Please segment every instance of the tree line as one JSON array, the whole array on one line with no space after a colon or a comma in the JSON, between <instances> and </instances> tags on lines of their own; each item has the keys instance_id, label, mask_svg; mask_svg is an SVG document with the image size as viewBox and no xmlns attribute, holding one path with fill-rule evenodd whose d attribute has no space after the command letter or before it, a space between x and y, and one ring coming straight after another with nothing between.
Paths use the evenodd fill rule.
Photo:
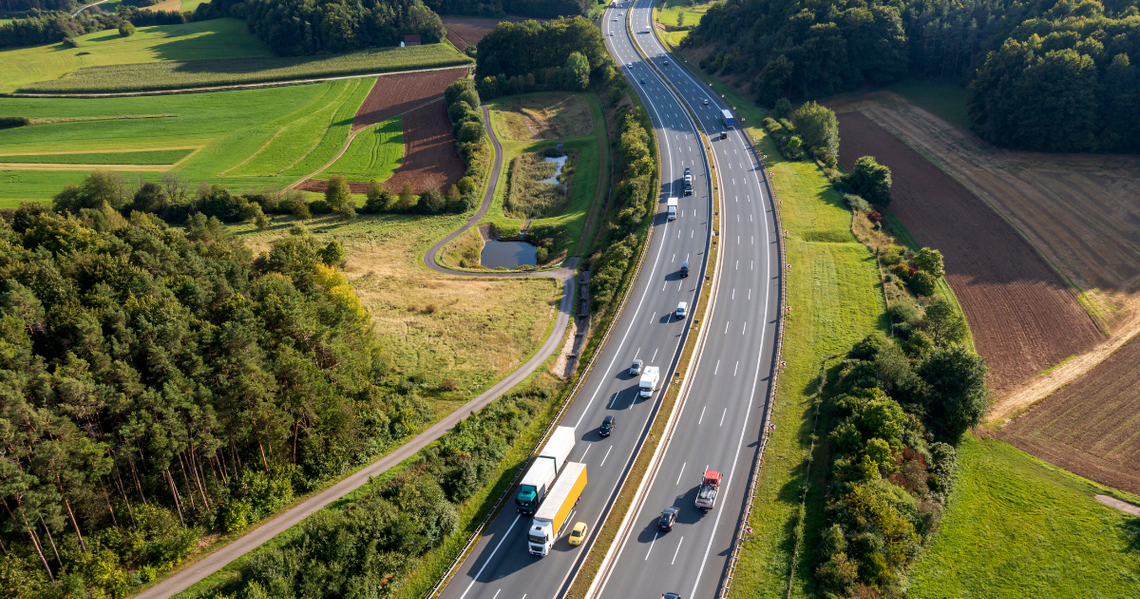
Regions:
<instances>
[{"instance_id":1,"label":"tree line","mask_svg":"<svg viewBox=\"0 0 1140 599\"><path fill-rule=\"evenodd\" d=\"M593 0L494 0L487 2L472 0L427 0L426 4L434 11L441 14L482 16L487 17L502 17L508 14L526 17L552 19L564 16L568 17L586 15L593 4Z\"/></svg>"},{"instance_id":2,"label":"tree line","mask_svg":"<svg viewBox=\"0 0 1140 599\"><path fill-rule=\"evenodd\" d=\"M439 16L419 0L216 0L200 4L195 13L196 21L227 16L244 20L252 33L268 44L277 55L291 56L346 52L373 47L398 46L406 35L420 35L422 43L438 43L446 33Z\"/></svg>"},{"instance_id":3,"label":"tree line","mask_svg":"<svg viewBox=\"0 0 1140 599\"><path fill-rule=\"evenodd\" d=\"M58 43L85 34L110 29L117 29L125 22L130 22L137 26L179 24L187 22L190 13L183 14L165 11L145 11L133 6L122 4L118 8L116 13L102 13L94 8L85 11L75 18L66 10L60 11L34 11L25 18L15 20L0 26L0 48L42 45Z\"/></svg>"},{"instance_id":4,"label":"tree line","mask_svg":"<svg viewBox=\"0 0 1140 599\"><path fill-rule=\"evenodd\" d=\"M236 532L279 509L293 496L370 459L432 417L418 386L390 378L392 365L371 329L370 318L339 269L345 254L337 241L322 245L300 225L258 257L229 233L218 218L194 211L183 229L173 229L149 213L135 210L125 217L106 201L95 203L93 194L120 194L104 178L84 184L58 201L75 202L62 214L42 204L26 203L0 223L0 536L0 586L12 597L121 596L178 564L209 532ZM224 211L231 195L212 187L204 203Z\"/></svg>"},{"instance_id":5,"label":"tree line","mask_svg":"<svg viewBox=\"0 0 1140 599\"><path fill-rule=\"evenodd\" d=\"M79 7L79 3L75 0L0 0L0 11L11 13L30 11L73 11Z\"/></svg>"},{"instance_id":6,"label":"tree line","mask_svg":"<svg viewBox=\"0 0 1140 599\"><path fill-rule=\"evenodd\" d=\"M594 76L602 66L613 61L608 56L600 30L586 18L576 17L571 19L560 19L543 23L528 21L520 23L503 22L480 41L476 58L476 80L480 81L480 92L483 92L484 81L488 78L509 80L513 77L533 77L535 82L547 80L548 70L559 68L558 85L565 84L564 69L573 68L570 84L576 84L581 80L580 68ZM585 59L584 64L577 59L572 67L567 63L575 52Z\"/></svg>"},{"instance_id":7,"label":"tree line","mask_svg":"<svg viewBox=\"0 0 1140 599\"><path fill-rule=\"evenodd\" d=\"M715 50L700 63L706 71L745 76L751 80L750 89L761 104L771 105L780 97L802 99L817 98L867 85L881 85L913 75L971 83L971 117L975 130L997 145L1052 151L1135 151L1138 146L1138 79L1131 61L1140 51L1140 12L1134 4L1118 0L1102 3L1092 0L1022 3L1015 0L915 0L891 3L785 0L730 0L713 5L683 43L693 48L713 43Z\"/></svg>"}]
</instances>

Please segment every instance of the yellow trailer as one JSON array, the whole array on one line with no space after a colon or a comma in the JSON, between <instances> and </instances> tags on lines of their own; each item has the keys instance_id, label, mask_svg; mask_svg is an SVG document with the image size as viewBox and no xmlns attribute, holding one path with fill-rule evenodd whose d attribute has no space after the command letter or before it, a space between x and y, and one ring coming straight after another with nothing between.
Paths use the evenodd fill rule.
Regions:
<instances>
[{"instance_id":1,"label":"yellow trailer","mask_svg":"<svg viewBox=\"0 0 1140 599\"><path fill-rule=\"evenodd\" d=\"M528 536L528 545L530 553L543 556L548 554L558 533L578 500L587 482L586 464L581 463L567 463L554 485L535 514Z\"/></svg>"}]
</instances>

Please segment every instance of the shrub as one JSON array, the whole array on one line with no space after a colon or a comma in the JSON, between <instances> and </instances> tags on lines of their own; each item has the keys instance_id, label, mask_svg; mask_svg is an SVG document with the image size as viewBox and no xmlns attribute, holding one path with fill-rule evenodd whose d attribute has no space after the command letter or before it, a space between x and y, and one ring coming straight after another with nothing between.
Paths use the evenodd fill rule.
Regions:
<instances>
[{"instance_id":1,"label":"shrub","mask_svg":"<svg viewBox=\"0 0 1140 599\"><path fill-rule=\"evenodd\" d=\"M10 116L0 116L0 129L16 128L29 125L31 121L28 117Z\"/></svg>"},{"instance_id":2,"label":"shrub","mask_svg":"<svg viewBox=\"0 0 1140 599\"><path fill-rule=\"evenodd\" d=\"M361 211L367 214L376 214L387 211L392 207L393 199L392 194L377 181L373 179L370 181L366 196L366 202Z\"/></svg>"},{"instance_id":3,"label":"shrub","mask_svg":"<svg viewBox=\"0 0 1140 599\"><path fill-rule=\"evenodd\" d=\"M853 193L859 195L874 205L885 208L891 204L891 198L890 189L892 185L891 172L887 166L878 164L874 157L864 156L858 159L852 172L844 178L844 182L849 186Z\"/></svg>"},{"instance_id":4,"label":"shrub","mask_svg":"<svg viewBox=\"0 0 1140 599\"><path fill-rule=\"evenodd\" d=\"M931 274L925 271L915 271L910 277L908 284L908 288L917 295L922 296L930 296L935 293L937 281Z\"/></svg>"},{"instance_id":5,"label":"shrub","mask_svg":"<svg viewBox=\"0 0 1140 599\"><path fill-rule=\"evenodd\" d=\"M853 194L848 194L844 193L842 197L849 208L854 211L860 213L869 213L871 210L870 204L860 196Z\"/></svg>"},{"instance_id":6,"label":"shrub","mask_svg":"<svg viewBox=\"0 0 1140 599\"><path fill-rule=\"evenodd\" d=\"M881 213L877 211L871 210L867 215L868 220L877 226L881 225L883 219Z\"/></svg>"},{"instance_id":7,"label":"shrub","mask_svg":"<svg viewBox=\"0 0 1140 599\"><path fill-rule=\"evenodd\" d=\"M922 315L918 308L909 302L901 301L891 305L887 312L892 321L896 323L907 323L911 325L917 325L921 320Z\"/></svg>"},{"instance_id":8,"label":"shrub","mask_svg":"<svg viewBox=\"0 0 1140 599\"><path fill-rule=\"evenodd\" d=\"M121 37L129 37L135 34L136 30L133 24L128 21L123 21L118 28L119 33Z\"/></svg>"},{"instance_id":9,"label":"shrub","mask_svg":"<svg viewBox=\"0 0 1140 599\"><path fill-rule=\"evenodd\" d=\"M343 175L332 175L329 180L324 196L325 202L329 207L333 211L339 210L343 205L351 199L351 191Z\"/></svg>"},{"instance_id":10,"label":"shrub","mask_svg":"<svg viewBox=\"0 0 1140 599\"><path fill-rule=\"evenodd\" d=\"M923 248L915 254L912 263L916 269L929 273L936 279L944 277L945 272L943 258L942 254L937 250L929 248Z\"/></svg>"}]
</instances>

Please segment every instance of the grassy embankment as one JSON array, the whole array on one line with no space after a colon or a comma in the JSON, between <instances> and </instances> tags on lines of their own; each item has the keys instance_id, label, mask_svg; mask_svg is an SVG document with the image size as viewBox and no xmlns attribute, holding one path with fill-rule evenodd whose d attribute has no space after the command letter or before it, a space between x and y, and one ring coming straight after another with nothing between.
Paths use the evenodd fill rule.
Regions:
<instances>
[{"instance_id":1,"label":"grassy embankment","mask_svg":"<svg viewBox=\"0 0 1140 599\"><path fill-rule=\"evenodd\" d=\"M274 57L266 45L248 32L244 23L235 19L215 19L188 24L140 27L134 36L123 38L116 31L108 30L77 37L79 48L68 48L60 44L0 51L0 92L22 91L44 93L123 92L266 82L453 66L471 63L471 59L444 42L407 48L377 48L342 55L299 57Z\"/></svg>"},{"instance_id":2,"label":"grassy embankment","mask_svg":"<svg viewBox=\"0 0 1140 599\"><path fill-rule=\"evenodd\" d=\"M694 4L693 6L686 6L685 0L666 0L663 7L655 6L653 10L655 22L667 26L671 29L678 28L678 18L683 16L682 25L685 29L674 31L659 31L659 37L669 44L675 47L688 35L688 29L696 26L712 4L711 2Z\"/></svg>"},{"instance_id":3,"label":"grassy embankment","mask_svg":"<svg viewBox=\"0 0 1140 599\"><path fill-rule=\"evenodd\" d=\"M71 120L5 130L0 139L0 163L7 154L53 154L53 162L74 161L91 164L90 152L164 151L173 148L197 148L201 149L171 169L195 181L218 183L242 192L286 185L322 167L345 144L354 114L373 84L372 77L291 87L181 95L95 99L0 99L0 112L10 115ZM42 171L14 169L0 170L0 207L13 207L21 200L48 200L67 184L80 181L89 168L73 170ZM130 165L117 165L114 170L133 176ZM146 179L157 179L161 173L139 173ZM141 115L168 115L163 118L126 118Z\"/></svg>"},{"instance_id":4,"label":"grassy embankment","mask_svg":"<svg viewBox=\"0 0 1140 599\"><path fill-rule=\"evenodd\" d=\"M1136 596L1140 531L1135 519L1091 499L1099 486L1044 463L1004 443L968 437L960 448L959 469L941 528L913 567L910 586L911 597L1003 597ZM777 194L783 202L784 225L790 232L788 244L790 316L785 337L785 370L775 413L776 430L771 437L750 523L755 532L745 543L732 591L735 597L813 597L811 560L822 516L822 468L815 464L806 503L805 536L797 569L788 588L805 454L811 425L810 386L823 356L848 349L851 342L883 327L880 317L882 296L873 260L846 230L839 231L840 220L850 226L850 216L814 165L769 159ZM737 91L702 73L698 74L733 103L748 122L759 125L763 114ZM898 223L893 230L905 244L915 243ZM777 158L774 147L764 139L759 151ZM764 135L759 127L748 128L754 139ZM842 248L849 248L853 255L842 261ZM1076 567L1087 574L1071 576ZM812 189L823 191L812 199Z\"/></svg>"},{"instance_id":5,"label":"grassy embankment","mask_svg":"<svg viewBox=\"0 0 1140 599\"><path fill-rule=\"evenodd\" d=\"M488 103L491 121L504 153L499 180L491 206L480 224L493 224L504 237L517 235L524 221L505 215L504 206L508 175L512 160L521 153L536 152L555 147L560 137L564 139L562 150L575 150L577 159L570 185L570 198L561 214L531 221L531 226L546 225L560 227L565 233L550 251L552 257L565 250L569 256L582 255L587 251L590 236L584 231L591 203L598 194L599 185L608 190L608 153L605 147L603 118L597 96L589 94L536 93L498 99Z\"/></svg>"},{"instance_id":6,"label":"grassy embankment","mask_svg":"<svg viewBox=\"0 0 1140 599\"><path fill-rule=\"evenodd\" d=\"M348 150L332 165L317 176L323 179L335 174L343 175L348 181L359 182L367 182L372 179L382 182L389 178L399 166L403 158L404 142L402 131L402 117L398 116L383 123L379 123L359 132L352 142Z\"/></svg>"}]
</instances>

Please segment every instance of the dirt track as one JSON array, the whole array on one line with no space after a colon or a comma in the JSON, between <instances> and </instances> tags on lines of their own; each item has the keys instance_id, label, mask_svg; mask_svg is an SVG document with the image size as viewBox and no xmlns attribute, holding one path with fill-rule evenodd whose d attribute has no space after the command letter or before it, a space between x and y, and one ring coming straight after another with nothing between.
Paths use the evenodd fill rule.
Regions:
<instances>
[{"instance_id":1,"label":"dirt track","mask_svg":"<svg viewBox=\"0 0 1140 599\"><path fill-rule=\"evenodd\" d=\"M1004 427L998 436L1005 441L1061 467L1106 485L1134 493L1140 493L1140 437L1135 433L1140 427L1140 363L1140 341L1133 340L1079 379L1065 387Z\"/></svg>"},{"instance_id":2,"label":"dirt track","mask_svg":"<svg viewBox=\"0 0 1140 599\"><path fill-rule=\"evenodd\" d=\"M990 369L988 386L993 396L1000 396L1031 377L1069 357L1088 350L1105 337L1059 279L1016 231L969 191L860 112L840 114L841 162L849 168L859 156L872 155L892 169L894 182L892 210L921 244L939 249L945 256L947 279L954 290L971 326L977 350L986 359Z\"/></svg>"}]
</instances>

